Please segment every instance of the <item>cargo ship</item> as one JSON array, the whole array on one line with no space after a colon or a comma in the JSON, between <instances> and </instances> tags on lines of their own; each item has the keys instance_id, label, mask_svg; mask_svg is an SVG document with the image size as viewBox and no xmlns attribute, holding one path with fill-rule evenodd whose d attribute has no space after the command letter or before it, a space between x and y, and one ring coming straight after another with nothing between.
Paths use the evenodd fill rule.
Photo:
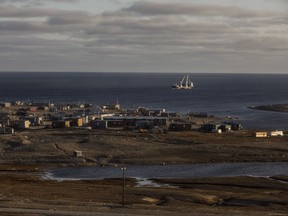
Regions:
<instances>
[{"instance_id":1,"label":"cargo ship","mask_svg":"<svg viewBox=\"0 0 288 216\"><path fill-rule=\"evenodd\" d=\"M189 79L189 75L185 75L182 80L181 80L179 84L177 83L176 83L171 86L173 90L174 89L192 89L194 86L193 82L190 80Z\"/></svg>"}]
</instances>

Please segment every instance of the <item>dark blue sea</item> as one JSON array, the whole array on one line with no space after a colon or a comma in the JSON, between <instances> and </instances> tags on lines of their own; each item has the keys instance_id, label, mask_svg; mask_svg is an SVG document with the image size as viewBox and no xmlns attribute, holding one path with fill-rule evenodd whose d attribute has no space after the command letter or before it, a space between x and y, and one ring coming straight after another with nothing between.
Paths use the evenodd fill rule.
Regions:
<instances>
[{"instance_id":1,"label":"dark blue sea","mask_svg":"<svg viewBox=\"0 0 288 216\"><path fill-rule=\"evenodd\" d=\"M143 106L149 108L164 108L168 111L174 111L183 113L192 112L205 112L213 115L222 116L230 116L235 119L248 129L259 129L288 130L288 113L281 113L252 110L246 107L264 104L288 103L288 75L238 74L190 74L190 77L196 87L191 90L172 90L170 85L180 81L184 74L142 73L48 73L37 73L19 72L15 73L3 72L0 75L0 101L27 100L38 102L45 102L64 103L69 102L80 103L84 102L97 104L98 105L110 103L114 103L118 100L120 104L123 108L135 108L139 106Z\"/></svg>"}]
</instances>

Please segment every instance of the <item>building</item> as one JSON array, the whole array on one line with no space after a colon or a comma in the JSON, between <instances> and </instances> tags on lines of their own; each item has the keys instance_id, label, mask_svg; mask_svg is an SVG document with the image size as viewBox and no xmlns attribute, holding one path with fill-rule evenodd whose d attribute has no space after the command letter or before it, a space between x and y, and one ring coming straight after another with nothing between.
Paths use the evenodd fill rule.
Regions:
<instances>
[{"instance_id":1,"label":"building","mask_svg":"<svg viewBox=\"0 0 288 216\"><path fill-rule=\"evenodd\" d=\"M90 120L90 125L92 129L101 129L99 130L107 129L107 121L103 120L92 120L91 122Z\"/></svg>"},{"instance_id":2,"label":"building","mask_svg":"<svg viewBox=\"0 0 288 216\"><path fill-rule=\"evenodd\" d=\"M154 117L138 116L137 117L133 116L110 116L112 117L106 116L108 117L105 117L101 120L94 120L90 122L90 126L94 129L113 129L111 128L118 129L125 129L127 130L132 129L130 130L137 129L153 129L155 126L162 127L167 125L167 118L158 117Z\"/></svg>"},{"instance_id":3,"label":"building","mask_svg":"<svg viewBox=\"0 0 288 216\"><path fill-rule=\"evenodd\" d=\"M154 126L153 122L149 121L140 121L142 120L138 121L135 123L135 128L141 130L139 129L151 130L155 127Z\"/></svg>"},{"instance_id":4,"label":"building","mask_svg":"<svg viewBox=\"0 0 288 216\"><path fill-rule=\"evenodd\" d=\"M138 109L138 113L143 116L161 116L161 114L165 112L165 109L148 109L143 107L139 107Z\"/></svg>"},{"instance_id":5,"label":"building","mask_svg":"<svg viewBox=\"0 0 288 216\"><path fill-rule=\"evenodd\" d=\"M18 109L16 113L16 115L21 116L26 116L27 114L27 110L22 108L23 109Z\"/></svg>"},{"instance_id":6,"label":"building","mask_svg":"<svg viewBox=\"0 0 288 216\"><path fill-rule=\"evenodd\" d=\"M136 129L137 126L142 122L150 122L154 125L152 126L157 126L161 127L162 126L166 126L168 121L167 118L161 117L140 116L139 116L114 116L110 117L106 117L102 119L104 120L107 120L112 121L110 120L117 121L122 121L124 129Z\"/></svg>"},{"instance_id":7,"label":"building","mask_svg":"<svg viewBox=\"0 0 288 216\"><path fill-rule=\"evenodd\" d=\"M271 131L269 134L269 136L284 136L284 135L283 131Z\"/></svg>"},{"instance_id":8,"label":"building","mask_svg":"<svg viewBox=\"0 0 288 216\"><path fill-rule=\"evenodd\" d=\"M103 120L108 117L113 117L114 115L110 113L101 113L103 114L99 114L101 115L99 116L101 120Z\"/></svg>"},{"instance_id":9,"label":"building","mask_svg":"<svg viewBox=\"0 0 288 216\"><path fill-rule=\"evenodd\" d=\"M220 128L221 132L233 131L232 130L232 126L228 124L224 124L220 125L217 129L219 130Z\"/></svg>"},{"instance_id":10,"label":"building","mask_svg":"<svg viewBox=\"0 0 288 216\"><path fill-rule=\"evenodd\" d=\"M28 111L32 112L36 112L38 108L39 107L32 106L30 107L29 107Z\"/></svg>"},{"instance_id":11,"label":"building","mask_svg":"<svg viewBox=\"0 0 288 216\"><path fill-rule=\"evenodd\" d=\"M11 105L11 102L0 102L0 107L4 107L7 108L11 107L12 103Z\"/></svg>"},{"instance_id":12,"label":"building","mask_svg":"<svg viewBox=\"0 0 288 216\"><path fill-rule=\"evenodd\" d=\"M14 128L2 127L4 128L0 128L0 134L14 134L15 133Z\"/></svg>"},{"instance_id":13,"label":"building","mask_svg":"<svg viewBox=\"0 0 288 216\"><path fill-rule=\"evenodd\" d=\"M77 117L75 117L71 119L71 126L78 127L82 127L83 125L83 118Z\"/></svg>"},{"instance_id":14,"label":"building","mask_svg":"<svg viewBox=\"0 0 288 216\"><path fill-rule=\"evenodd\" d=\"M40 106L36 109L43 111L49 111L50 107L49 109L49 106Z\"/></svg>"},{"instance_id":15,"label":"building","mask_svg":"<svg viewBox=\"0 0 288 216\"><path fill-rule=\"evenodd\" d=\"M162 112L160 116L162 117L171 118L176 118L181 116L180 113L172 112Z\"/></svg>"},{"instance_id":16,"label":"building","mask_svg":"<svg viewBox=\"0 0 288 216\"><path fill-rule=\"evenodd\" d=\"M2 127L5 127L10 126L11 122L10 123L10 118L1 118L0 121L0 125L1 123Z\"/></svg>"},{"instance_id":17,"label":"building","mask_svg":"<svg viewBox=\"0 0 288 216\"><path fill-rule=\"evenodd\" d=\"M52 121L52 127L55 128L69 128L70 126L70 121L66 120L56 120Z\"/></svg>"},{"instance_id":18,"label":"building","mask_svg":"<svg viewBox=\"0 0 288 216\"><path fill-rule=\"evenodd\" d=\"M89 124L90 121L89 116L90 115L84 115L86 116L82 116L83 124L84 125L85 124Z\"/></svg>"},{"instance_id":19,"label":"building","mask_svg":"<svg viewBox=\"0 0 288 216\"><path fill-rule=\"evenodd\" d=\"M73 156L76 157L82 157L83 155L82 156L82 151L74 150L73 152Z\"/></svg>"},{"instance_id":20,"label":"building","mask_svg":"<svg viewBox=\"0 0 288 216\"><path fill-rule=\"evenodd\" d=\"M102 105L101 108L105 110L120 110L120 104L116 103L117 104L112 104Z\"/></svg>"},{"instance_id":21,"label":"building","mask_svg":"<svg viewBox=\"0 0 288 216\"><path fill-rule=\"evenodd\" d=\"M90 124L91 128L96 129L114 129L123 130L124 127L123 122L122 120L94 120L90 122Z\"/></svg>"},{"instance_id":22,"label":"building","mask_svg":"<svg viewBox=\"0 0 288 216\"><path fill-rule=\"evenodd\" d=\"M85 108L85 104L80 104L79 107L80 109L84 109Z\"/></svg>"},{"instance_id":23,"label":"building","mask_svg":"<svg viewBox=\"0 0 288 216\"><path fill-rule=\"evenodd\" d=\"M259 138L268 137L268 132L256 132L255 135L256 138Z\"/></svg>"},{"instance_id":24,"label":"building","mask_svg":"<svg viewBox=\"0 0 288 216\"><path fill-rule=\"evenodd\" d=\"M219 130L221 125L217 124L204 124L202 125L201 126L200 131L206 132L207 133L214 132Z\"/></svg>"},{"instance_id":25,"label":"building","mask_svg":"<svg viewBox=\"0 0 288 216\"><path fill-rule=\"evenodd\" d=\"M176 122L171 124L170 123L169 130L174 131L188 131L192 129L192 125L193 124L189 123Z\"/></svg>"},{"instance_id":26,"label":"building","mask_svg":"<svg viewBox=\"0 0 288 216\"><path fill-rule=\"evenodd\" d=\"M16 122L18 123L16 123L19 129L25 129L29 128L31 123L29 122L31 121L24 119L26 120L20 120Z\"/></svg>"},{"instance_id":27,"label":"building","mask_svg":"<svg viewBox=\"0 0 288 216\"><path fill-rule=\"evenodd\" d=\"M29 120L30 121L30 125L41 125L43 121L43 117L33 116L28 116L21 119L24 120Z\"/></svg>"},{"instance_id":28,"label":"building","mask_svg":"<svg viewBox=\"0 0 288 216\"><path fill-rule=\"evenodd\" d=\"M122 129L124 128L124 124L122 120L109 120L105 121L107 122L107 128L116 129Z\"/></svg>"},{"instance_id":29,"label":"building","mask_svg":"<svg viewBox=\"0 0 288 216\"><path fill-rule=\"evenodd\" d=\"M214 116L207 113L199 112L192 112L194 113L189 113L190 118L191 117L200 118L210 118L214 117Z\"/></svg>"},{"instance_id":30,"label":"building","mask_svg":"<svg viewBox=\"0 0 288 216\"><path fill-rule=\"evenodd\" d=\"M236 131L241 130L243 128L241 124L233 122L225 122L222 124L229 125L231 126L231 130Z\"/></svg>"},{"instance_id":31,"label":"building","mask_svg":"<svg viewBox=\"0 0 288 216\"><path fill-rule=\"evenodd\" d=\"M201 125L200 131L207 132L229 132L234 130L238 130L242 129L242 126L240 124L234 123L225 122L221 124L205 124Z\"/></svg>"}]
</instances>

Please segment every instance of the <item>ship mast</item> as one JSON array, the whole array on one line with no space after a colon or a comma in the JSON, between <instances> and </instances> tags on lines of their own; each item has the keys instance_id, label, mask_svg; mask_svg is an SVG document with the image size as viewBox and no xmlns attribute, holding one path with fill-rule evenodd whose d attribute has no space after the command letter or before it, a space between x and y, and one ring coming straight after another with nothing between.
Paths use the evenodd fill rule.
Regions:
<instances>
[{"instance_id":1,"label":"ship mast","mask_svg":"<svg viewBox=\"0 0 288 216\"><path fill-rule=\"evenodd\" d=\"M184 76L180 83L180 86L183 86L183 83L185 79L185 74Z\"/></svg>"}]
</instances>

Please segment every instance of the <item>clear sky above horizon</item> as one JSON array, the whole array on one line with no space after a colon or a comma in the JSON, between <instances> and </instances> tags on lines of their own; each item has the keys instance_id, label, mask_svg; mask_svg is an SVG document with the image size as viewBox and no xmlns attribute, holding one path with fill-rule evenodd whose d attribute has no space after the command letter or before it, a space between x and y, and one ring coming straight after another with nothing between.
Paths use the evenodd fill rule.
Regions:
<instances>
[{"instance_id":1,"label":"clear sky above horizon","mask_svg":"<svg viewBox=\"0 0 288 216\"><path fill-rule=\"evenodd\" d=\"M36 71L121 72L148 72L243 73L288 73L288 0L151 0L8 0L0 0L0 71Z\"/></svg>"}]
</instances>

